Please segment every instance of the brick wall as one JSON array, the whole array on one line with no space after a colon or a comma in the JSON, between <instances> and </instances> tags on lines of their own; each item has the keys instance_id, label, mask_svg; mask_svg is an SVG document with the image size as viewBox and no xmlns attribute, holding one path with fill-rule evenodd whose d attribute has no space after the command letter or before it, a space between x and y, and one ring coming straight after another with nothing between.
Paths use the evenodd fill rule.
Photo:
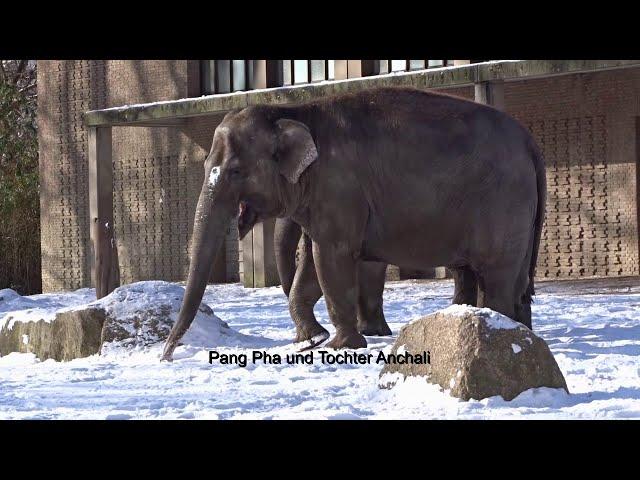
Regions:
<instances>
[{"instance_id":1,"label":"brick wall","mask_svg":"<svg viewBox=\"0 0 640 480\"><path fill-rule=\"evenodd\" d=\"M176 99L199 94L197 62L187 61L39 61L39 115L43 271L43 291L81 288L91 285L90 268L86 133L81 116L83 111L127 104ZM114 217L122 283L148 279L185 280L188 269L190 239L197 200L203 178L203 161L210 148L213 131L221 118L192 119L184 128L114 127L113 132L114 191ZM227 264L228 277L215 277L217 281L238 281L238 250L236 228L229 228L226 254L219 259Z\"/></svg>"},{"instance_id":2,"label":"brick wall","mask_svg":"<svg viewBox=\"0 0 640 480\"><path fill-rule=\"evenodd\" d=\"M547 172L547 208L536 274L538 279L561 279L639 275L637 189L638 169L638 127L640 116L640 68L628 69L505 83L505 110L529 128L544 154ZM439 91L469 99L474 99L474 87L441 89ZM398 279L397 267L389 267L387 279Z\"/></svg>"},{"instance_id":3,"label":"brick wall","mask_svg":"<svg viewBox=\"0 0 640 480\"><path fill-rule=\"evenodd\" d=\"M505 85L505 108L531 130L544 154L547 170L547 210L536 276L547 279L635 275L639 273L638 248L636 120L640 115L640 69L635 68L509 83Z\"/></svg>"}]
</instances>

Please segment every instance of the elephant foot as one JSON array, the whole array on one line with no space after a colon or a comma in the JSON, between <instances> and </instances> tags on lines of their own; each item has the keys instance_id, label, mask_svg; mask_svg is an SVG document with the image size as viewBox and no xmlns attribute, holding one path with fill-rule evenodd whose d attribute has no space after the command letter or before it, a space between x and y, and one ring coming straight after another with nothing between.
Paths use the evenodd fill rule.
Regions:
<instances>
[{"instance_id":1,"label":"elephant foot","mask_svg":"<svg viewBox=\"0 0 640 480\"><path fill-rule=\"evenodd\" d=\"M299 330L293 343L298 351L305 351L313 348L321 344L328 339L330 335L328 331L319 325L313 330L313 333L307 333Z\"/></svg>"},{"instance_id":2,"label":"elephant foot","mask_svg":"<svg viewBox=\"0 0 640 480\"><path fill-rule=\"evenodd\" d=\"M353 331L343 332L345 331L337 331L336 334L332 340L326 344L326 347L334 349L339 349L348 348L352 349L365 348L367 347L367 342L363 335L354 329Z\"/></svg>"},{"instance_id":3,"label":"elephant foot","mask_svg":"<svg viewBox=\"0 0 640 480\"><path fill-rule=\"evenodd\" d=\"M368 324L364 323L358 325L358 332L363 335L368 336L388 336L392 335L392 331L386 322L375 324Z\"/></svg>"}]
</instances>

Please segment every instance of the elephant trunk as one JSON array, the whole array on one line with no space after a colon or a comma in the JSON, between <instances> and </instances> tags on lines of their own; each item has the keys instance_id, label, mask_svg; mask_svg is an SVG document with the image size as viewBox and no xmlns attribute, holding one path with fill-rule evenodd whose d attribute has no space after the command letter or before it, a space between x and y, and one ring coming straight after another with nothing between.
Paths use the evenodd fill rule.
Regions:
<instances>
[{"instance_id":1,"label":"elephant trunk","mask_svg":"<svg viewBox=\"0 0 640 480\"><path fill-rule=\"evenodd\" d=\"M173 357L173 353L178 343L191 324L199 307L218 252L223 245L229 223L237 208L237 203L225 198L218 188L214 190L210 184L205 181L197 206L192 239L192 250L187 284L179 316L168 337L163 351L162 360L171 361Z\"/></svg>"}]
</instances>

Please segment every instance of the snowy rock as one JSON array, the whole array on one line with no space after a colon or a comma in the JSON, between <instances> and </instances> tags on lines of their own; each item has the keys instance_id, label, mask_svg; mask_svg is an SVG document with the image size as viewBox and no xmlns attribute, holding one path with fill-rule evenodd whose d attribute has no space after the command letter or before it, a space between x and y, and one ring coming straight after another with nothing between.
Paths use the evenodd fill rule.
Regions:
<instances>
[{"instance_id":1,"label":"snowy rock","mask_svg":"<svg viewBox=\"0 0 640 480\"><path fill-rule=\"evenodd\" d=\"M413 376L423 376L430 382L449 390L451 395L465 400L474 399L478 400L498 395L509 401L525 390L540 387L561 388L568 392L565 380L545 341L523 325L489 309L457 305L452 306L411 322L403 327L392 349L393 355L405 351L415 355L424 351L429 352L430 364L390 363L384 366L380 374L379 384L380 388L392 388L395 384Z\"/></svg>"},{"instance_id":2,"label":"snowy rock","mask_svg":"<svg viewBox=\"0 0 640 480\"><path fill-rule=\"evenodd\" d=\"M184 287L172 283L160 281L146 281L119 287L106 297L87 306L89 308L97 308L105 311L105 321L102 330L102 338L103 348L118 346L127 347L133 346L142 347L165 341L178 317L184 293ZM182 343L200 346L214 346L220 344L221 338L233 332L227 324L217 317L209 306L202 303L192 324L182 339Z\"/></svg>"},{"instance_id":3,"label":"snowy rock","mask_svg":"<svg viewBox=\"0 0 640 480\"><path fill-rule=\"evenodd\" d=\"M100 353L112 348L145 347L165 340L177 318L184 293L184 287L172 283L160 281L145 281L119 287L106 297L92 302L56 310L53 316L49 310L44 315L24 314L22 310L7 313L0 322L0 355L4 356L12 352L33 353L41 360L52 359L64 361ZM202 304L191 326L182 339L182 343L202 347L211 347L224 343L225 338L236 333L224 322L218 318L206 304ZM15 301L21 300L9 292L2 291L5 296Z\"/></svg>"}]
</instances>

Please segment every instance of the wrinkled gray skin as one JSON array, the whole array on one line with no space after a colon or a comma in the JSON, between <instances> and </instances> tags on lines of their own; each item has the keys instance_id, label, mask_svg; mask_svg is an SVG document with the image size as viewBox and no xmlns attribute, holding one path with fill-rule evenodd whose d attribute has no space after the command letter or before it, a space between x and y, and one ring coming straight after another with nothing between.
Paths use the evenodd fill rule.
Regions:
<instances>
[{"instance_id":1,"label":"wrinkled gray skin","mask_svg":"<svg viewBox=\"0 0 640 480\"><path fill-rule=\"evenodd\" d=\"M166 343L162 359L170 360L177 343L190 325L199 306L216 253L223 244L225 230L232 216L239 214L239 232L242 237L259 221L277 217L291 217L309 235L316 272L336 334L326 346L332 348L363 348L368 344L357 327L359 265L364 261L383 262L409 268L451 267L458 277L458 284L470 286L455 294L465 295L477 290L475 305L492 309L531 326L530 308L534 271L543 220L546 189L544 163L535 142L523 126L504 112L459 98L406 88L384 88L325 98L294 106L254 106L228 113L215 132L211 151L205 162L205 179L198 204L193 235L193 250L186 290L180 315ZM314 335L314 331L303 331L302 335Z\"/></svg>"},{"instance_id":2,"label":"wrinkled gray skin","mask_svg":"<svg viewBox=\"0 0 640 480\"><path fill-rule=\"evenodd\" d=\"M302 228L289 217L277 219L274 234L275 253L278 272L282 287L289 300L289 309L297 329L296 342L303 342L315 337L314 341L308 343L307 348L313 347L329 338L329 332L317 323L312 309L323 294L316 272L312 252L312 242L309 236L302 232ZM379 262L363 262L358 264L358 275L357 329L361 334L371 336L387 336L392 334L383 314L383 294L387 264ZM295 261L296 251L302 235L302 246L297 267Z\"/></svg>"}]
</instances>

